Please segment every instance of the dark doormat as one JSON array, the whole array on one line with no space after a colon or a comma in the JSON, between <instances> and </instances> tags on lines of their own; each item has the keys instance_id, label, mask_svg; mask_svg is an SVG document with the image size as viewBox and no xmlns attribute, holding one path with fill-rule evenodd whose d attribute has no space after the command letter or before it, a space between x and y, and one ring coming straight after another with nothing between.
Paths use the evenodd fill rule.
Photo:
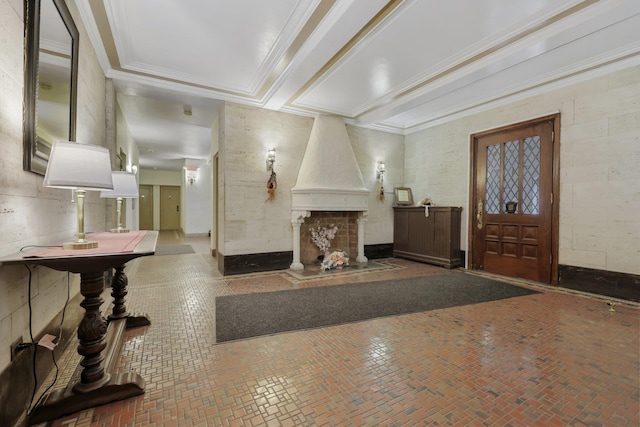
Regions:
<instances>
[{"instance_id":1,"label":"dark doormat","mask_svg":"<svg viewBox=\"0 0 640 427\"><path fill-rule=\"evenodd\" d=\"M317 287L282 291L221 296L216 298L216 330L217 342L221 342L291 331L334 325L387 316L412 313L478 303L534 294L539 292L478 276L462 273L453 273L385 281Z\"/></svg>"},{"instance_id":2,"label":"dark doormat","mask_svg":"<svg viewBox=\"0 0 640 427\"><path fill-rule=\"evenodd\" d=\"M155 251L155 255L173 255L180 254L195 253L195 252L191 245L165 245L163 246L157 246Z\"/></svg>"}]
</instances>

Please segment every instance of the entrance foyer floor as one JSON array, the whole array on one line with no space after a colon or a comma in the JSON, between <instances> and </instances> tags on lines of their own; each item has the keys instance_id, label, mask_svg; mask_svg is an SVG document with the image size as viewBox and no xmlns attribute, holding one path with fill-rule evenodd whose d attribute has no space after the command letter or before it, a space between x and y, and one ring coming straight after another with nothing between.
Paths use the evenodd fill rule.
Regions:
<instances>
[{"instance_id":1,"label":"entrance foyer floor","mask_svg":"<svg viewBox=\"0 0 640 427\"><path fill-rule=\"evenodd\" d=\"M639 384L640 372L640 305L620 302L609 312L608 299L518 281L541 292L530 296L263 337L215 345L215 296L407 277L431 274L464 274L395 258L376 262L381 268L343 271L337 274L291 274L287 271L223 277L216 271L216 261L207 252L208 245L193 239L159 239L160 244L192 244L197 253L141 258L126 268L129 279L128 310L149 315L152 325L127 331L118 366L119 372L136 371L146 380L146 394L70 415L45 425L62 426L478 426L638 426L640 422ZM63 374L57 385L63 388L77 365L76 343L71 342L61 362Z\"/></svg>"}]
</instances>

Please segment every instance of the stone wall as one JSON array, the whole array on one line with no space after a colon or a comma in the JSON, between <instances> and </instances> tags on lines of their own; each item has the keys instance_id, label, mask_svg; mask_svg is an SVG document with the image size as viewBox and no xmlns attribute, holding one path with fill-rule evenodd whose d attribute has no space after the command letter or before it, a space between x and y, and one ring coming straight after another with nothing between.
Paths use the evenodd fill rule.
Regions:
<instances>
[{"instance_id":1,"label":"stone wall","mask_svg":"<svg viewBox=\"0 0 640 427\"><path fill-rule=\"evenodd\" d=\"M71 203L70 190L43 188L43 176L23 171L22 158L23 145L22 122L24 77L23 72L23 1L0 0L0 127L0 139L3 151L0 162L0 256L15 253L22 247L63 241L72 237L76 231L76 205ZM22 336L25 341L30 341L30 303L33 335L37 338L46 326L59 315L65 304L68 291L72 298L79 293L79 277L41 267L35 268L29 285L29 274L24 266L0 266L0 371L8 371L11 366L10 344ZM106 146L105 113L105 78L87 34L80 21L73 2L67 2L80 32L80 47L77 112L77 140L94 144ZM106 202L95 192L90 192L85 201L85 230L106 230ZM1 407L16 405L21 409L29 402L7 402L3 393ZM4 383L2 387L14 387L6 392L13 397L17 391L14 385ZM3 416L0 412L0 424L5 425ZM18 383L22 388L27 382ZM31 301L28 295L31 285ZM64 318L71 322L71 317Z\"/></svg>"},{"instance_id":2,"label":"stone wall","mask_svg":"<svg viewBox=\"0 0 640 427\"><path fill-rule=\"evenodd\" d=\"M470 149L470 135L476 132L545 115L559 111L561 115L560 132L560 219L559 260L561 264L634 274L640 274L640 152L640 67L636 66L535 96L421 131L406 136L405 159L405 184L413 189L414 199L430 196L437 205L464 206L461 243L463 251L467 249Z\"/></svg>"}]
</instances>

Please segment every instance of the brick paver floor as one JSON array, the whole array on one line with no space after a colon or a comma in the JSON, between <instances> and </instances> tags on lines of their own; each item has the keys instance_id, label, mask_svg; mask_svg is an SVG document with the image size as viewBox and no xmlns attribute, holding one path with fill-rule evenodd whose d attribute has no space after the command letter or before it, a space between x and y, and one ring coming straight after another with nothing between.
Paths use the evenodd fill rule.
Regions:
<instances>
[{"instance_id":1,"label":"brick paver floor","mask_svg":"<svg viewBox=\"0 0 640 427\"><path fill-rule=\"evenodd\" d=\"M153 324L127 331L118 364L119 372L136 371L146 380L146 394L66 416L45 425L52 426L551 426L640 426L639 380L640 376L640 305L619 302L611 312L606 299L528 282L517 282L542 293L503 300L218 344L215 343L215 297L221 295L390 279L433 274L465 274L400 259L375 260L371 269L347 269L337 274L295 274L284 271L248 275L221 277L205 246L195 254L146 257L133 262L127 269L129 276L128 310L148 313ZM68 374L78 362L73 342L62 361Z\"/></svg>"}]
</instances>

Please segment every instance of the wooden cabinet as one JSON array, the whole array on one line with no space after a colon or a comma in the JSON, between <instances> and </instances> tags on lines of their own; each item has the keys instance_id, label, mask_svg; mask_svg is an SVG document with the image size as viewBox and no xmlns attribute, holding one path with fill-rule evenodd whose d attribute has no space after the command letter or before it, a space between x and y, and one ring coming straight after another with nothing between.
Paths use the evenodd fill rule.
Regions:
<instances>
[{"instance_id":1,"label":"wooden cabinet","mask_svg":"<svg viewBox=\"0 0 640 427\"><path fill-rule=\"evenodd\" d=\"M405 258L450 268L457 267L462 265L460 245L461 207L444 207L436 206L429 208L427 217L424 206L418 207L394 207L394 244L393 253L395 257Z\"/></svg>"}]
</instances>

